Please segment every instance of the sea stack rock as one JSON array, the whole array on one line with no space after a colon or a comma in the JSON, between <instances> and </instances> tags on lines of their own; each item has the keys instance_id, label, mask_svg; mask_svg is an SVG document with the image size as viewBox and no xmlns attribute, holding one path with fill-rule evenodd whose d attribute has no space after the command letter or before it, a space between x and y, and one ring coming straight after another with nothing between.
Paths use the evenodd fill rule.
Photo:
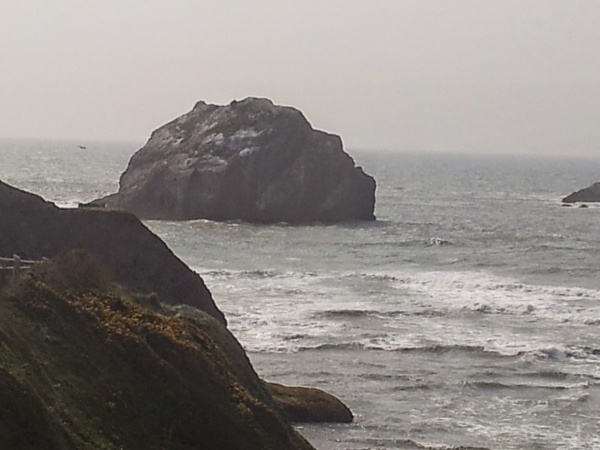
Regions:
<instances>
[{"instance_id":1,"label":"sea stack rock","mask_svg":"<svg viewBox=\"0 0 600 450\"><path fill-rule=\"evenodd\" d=\"M588 187L575 192L566 197L561 201L564 203L589 202L600 202L600 182L597 182Z\"/></svg>"},{"instance_id":2,"label":"sea stack rock","mask_svg":"<svg viewBox=\"0 0 600 450\"><path fill-rule=\"evenodd\" d=\"M339 136L314 129L301 112L295 108L274 105L269 99L248 98L222 106L198 102L191 111L154 131L146 144L134 154L121 178L118 193L95 201L86 206L105 206L125 209L144 219L182 220L207 219L219 221L238 220L256 223L288 223L335 222L357 220L374 220L375 180L364 172L344 150Z\"/></svg>"}]
</instances>

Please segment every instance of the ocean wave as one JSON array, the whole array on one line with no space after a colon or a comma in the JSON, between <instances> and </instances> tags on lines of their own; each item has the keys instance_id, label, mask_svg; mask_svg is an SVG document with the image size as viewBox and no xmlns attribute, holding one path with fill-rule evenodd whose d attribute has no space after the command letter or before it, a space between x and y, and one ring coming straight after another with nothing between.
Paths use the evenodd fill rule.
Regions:
<instances>
[{"instance_id":1,"label":"ocean wave","mask_svg":"<svg viewBox=\"0 0 600 450\"><path fill-rule=\"evenodd\" d=\"M365 344L358 342L348 342L346 343L329 343L317 344L313 346L302 346L298 348L298 351L318 351L341 350L350 350L365 349Z\"/></svg>"},{"instance_id":2,"label":"ocean wave","mask_svg":"<svg viewBox=\"0 0 600 450\"><path fill-rule=\"evenodd\" d=\"M360 310L344 309L339 310L328 310L319 312L313 315L315 318L336 319L348 319L364 317L378 313L377 311L367 310Z\"/></svg>"},{"instance_id":3,"label":"ocean wave","mask_svg":"<svg viewBox=\"0 0 600 450\"><path fill-rule=\"evenodd\" d=\"M422 346L404 347L385 342L385 339L370 338L364 340L348 342L328 343L319 343L312 345L303 345L298 348L299 351L334 351L359 350L384 351L390 352L413 353L446 354L454 352L461 353L470 353L482 356L489 356L507 358L513 358L521 355L523 352L513 353L504 353L500 351L486 348L482 346L458 345L450 345L436 344L428 346Z\"/></svg>"},{"instance_id":4,"label":"ocean wave","mask_svg":"<svg viewBox=\"0 0 600 450\"><path fill-rule=\"evenodd\" d=\"M540 371L524 372L520 373L520 376L528 378L539 378L555 380L564 380L573 375L565 372L552 370L538 370Z\"/></svg>"},{"instance_id":5,"label":"ocean wave","mask_svg":"<svg viewBox=\"0 0 600 450\"><path fill-rule=\"evenodd\" d=\"M519 377L527 379L535 379L548 380L552 382L565 382L569 380L575 384L579 383L585 386L598 385L600 381L600 375L596 375L588 373L572 373L555 370L536 370L538 371L523 372L519 373Z\"/></svg>"},{"instance_id":6,"label":"ocean wave","mask_svg":"<svg viewBox=\"0 0 600 450\"><path fill-rule=\"evenodd\" d=\"M474 345L451 345L435 344L431 346L396 348L381 346L376 346L377 350L399 351L405 353L417 352L420 353L427 353L444 354L453 352L468 353L489 357L514 358L526 356L532 356L538 359L562 362L570 360L597 363L600 359L600 350L596 349L582 348L568 348L550 347L529 349L511 350ZM553 377L558 378L571 375L563 375L559 372L551 371L544 371L540 373L548 378ZM369 349L370 345L365 345L365 348Z\"/></svg>"},{"instance_id":7,"label":"ocean wave","mask_svg":"<svg viewBox=\"0 0 600 450\"><path fill-rule=\"evenodd\" d=\"M387 439L377 439L371 438L369 439L364 439L364 443L368 444L369 447L362 448L357 448L357 450L371 450L375 448L391 448L405 450L492 450L487 447L478 447L459 445L459 446L439 444L435 444L421 443L412 439L404 439L400 438L391 440Z\"/></svg>"},{"instance_id":8,"label":"ocean wave","mask_svg":"<svg viewBox=\"0 0 600 450\"><path fill-rule=\"evenodd\" d=\"M518 390L522 389L527 390L533 389L552 390L560 390L558 391L586 388L590 387L588 383L558 384L527 383L492 381L468 381L463 384L474 388L486 390L504 390L502 389Z\"/></svg>"},{"instance_id":9,"label":"ocean wave","mask_svg":"<svg viewBox=\"0 0 600 450\"><path fill-rule=\"evenodd\" d=\"M457 353L468 353L483 356L490 356L506 358L513 358L521 355L521 352L511 353L506 353L496 349L490 349L483 346L473 345L455 345L433 344L433 345L418 347L419 346L393 349L403 353L422 353L445 354L456 352Z\"/></svg>"},{"instance_id":10,"label":"ocean wave","mask_svg":"<svg viewBox=\"0 0 600 450\"><path fill-rule=\"evenodd\" d=\"M345 276L348 277L353 277L357 276L357 277L371 281L382 282L387 282L396 281L399 279L392 275L381 273L359 273L357 274L353 273Z\"/></svg>"},{"instance_id":11,"label":"ocean wave","mask_svg":"<svg viewBox=\"0 0 600 450\"><path fill-rule=\"evenodd\" d=\"M299 341L310 337L310 336L300 333L296 333L298 334L293 334L284 336L281 338L285 341Z\"/></svg>"},{"instance_id":12,"label":"ocean wave","mask_svg":"<svg viewBox=\"0 0 600 450\"><path fill-rule=\"evenodd\" d=\"M406 391L428 391L432 390L439 389L441 385L424 383L416 383L418 384L397 385L392 388L393 391L401 391L399 392Z\"/></svg>"},{"instance_id":13,"label":"ocean wave","mask_svg":"<svg viewBox=\"0 0 600 450\"><path fill-rule=\"evenodd\" d=\"M434 353L439 354L451 352L465 352L486 353L485 347L481 346L457 345L449 345L436 344L428 346L419 347L401 348L396 350L406 352L415 352Z\"/></svg>"},{"instance_id":14,"label":"ocean wave","mask_svg":"<svg viewBox=\"0 0 600 450\"><path fill-rule=\"evenodd\" d=\"M352 244L353 247L358 246L362 248L419 248L437 246L450 246L455 245L453 241L435 236L427 238L400 239L398 238L390 240L374 241L369 241L357 243L352 243L350 244L345 242L332 244L335 246L345 248Z\"/></svg>"},{"instance_id":15,"label":"ocean wave","mask_svg":"<svg viewBox=\"0 0 600 450\"><path fill-rule=\"evenodd\" d=\"M508 315L530 315L555 322L576 321L588 324L600 324L600 290L574 287L531 285L514 279L495 276L485 272L451 271L436 271L434 272L414 272L396 276L395 288L422 300L423 306L430 307L435 304L435 309L459 312L460 310L478 313Z\"/></svg>"},{"instance_id":16,"label":"ocean wave","mask_svg":"<svg viewBox=\"0 0 600 450\"><path fill-rule=\"evenodd\" d=\"M439 246L454 245L451 241L437 237L431 237L426 243L427 246Z\"/></svg>"},{"instance_id":17,"label":"ocean wave","mask_svg":"<svg viewBox=\"0 0 600 450\"><path fill-rule=\"evenodd\" d=\"M251 280L281 279L298 280L303 280L309 278L321 278L317 273L309 271L293 272L284 272L272 269L240 270L228 270L224 269L216 270L211 270L195 267L193 269L203 277L209 279L237 279L242 280L246 279Z\"/></svg>"},{"instance_id":18,"label":"ocean wave","mask_svg":"<svg viewBox=\"0 0 600 450\"><path fill-rule=\"evenodd\" d=\"M297 294L309 297L313 293L317 296L322 293L337 299L341 293L354 295L353 289L364 286L370 293L385 289L386 297L391 300L401 295L412 297L415 308L396 310L399 315L416 313L419 303L423 303L423 315L430 315L430 311L468 311L487 314L514 315L530 314L537 317L543 317L560 321L578 319L588 325L600 325L600 290L571 287L530 285L513 279L494 276L483 272L447 271L422 272L413 270L400 273L392 271L350 271L346 272L282 271L267 268L247 271L221 270L198 271L206 280L247 280L251 281L276 280L283 295ZM390 313L390 304L378 308L381 314ZM337 313L324 312L323 317L332 317ZM353 310L340 304L339 310ZM586 314L581 313L583 305ZM366 311L370 308L356 308ZM367 281L369 285L359 284Z\"/></svg>"},{"instance_id":19,"label":"ocean wave","mask_svg":"<svg viewBox=\"0 0 600 450\"><path fill-rule=\"evenodd\" d=\"M367 351L445 356L455 354L465 354L476 358L499 359L507 360L524 358L528 360L566 362L570 361L580 364L591 364L596 365L600 360L600 351L596 349L563 349L552 347L544 348L522 349L492 348L480 345L446 344L436 343L428 345L411 345L407 342L386 334L362 336L356 339L337 342L323 342L323 338L318 336L299 332L280 336L276 339L267 341L253 341L254 345L249 345L248 350L265 353L289 353L313 351L317 352L332 351L338 352ZM523 376L527 378L540 378L552 381L564 381L571 378L580 380L585 378L585 383L597 384L600 377L592 374L563 372L555 369L542 369L538 371L526 372Z\"/></svg>"},{"instance_id":20,"label":"ocean wave","mask_svg":"<svg viewBox=\"0 0 600 450\"><path fill-rule=\"evenodd\" d=\"M423 308L425 309L409 310L399 310L383 311L376 314L377 317L384 318L407 317L423 317L427 318L438 317L443 317L449 314L445 311L437 310L429 308Z\"/></svg>"},{"instance_id":21,"label":"ocean wave","mask_svg":"<svg viewBox=\"0 0 600 450\"><path fill-rule=\"evenodd\" d=\"M286 275L285 274L274 270L264 269L259 269L255 270L247 271L223 270L215 270L200 272L201 276L209 278L228 279L259 279L280 278Z\"/></svg>"},{"instance_id":22,"label":"ocean wave","mask_svg":"<svg viewBox=\"0 0 600 450\"><path fill-rule=\"evenodd\" d=\"M600 362L600 348L594 340L585 340L590 349L578 348L568 342L568 331L577 325L586 326L589 334L600 322L600 290L580 288L530 285L507 277L494 276L484 272L459 271L373 270L360 270L314 272L307 270L284 270L265 269L250 271L220 270L205 272L206 281L220 307L229 319L230 328L249 351L269 353L292 353L302 351L368 351L428 353L432 354L469 353L469 357L500 358L524 357L532 361L576 363ZM528 332L536 327L542 331L535 333Z\"/></svg>"},{"instance_id":23,"label":"ocean wave","mask_svg":"<svg viewBox=\"0 0 600 450\"><path fill-rule=\"evenodd\" d=\"M203 278L210 279L225 279L232 278L236 276L236 272L228 270L204 270L200 268L193 268L196 273L200 274Z\"/></svg>"},{"instance_id":24,"label":"ocean wave","mask_svg":"<svg viewBox=\"0 0 600 450\"><path fill-rule=\"evenodd\" d=\"M243 271L239 273L239 276L246 278L256 279L279 278L285 276L285 274L274 270L262 269L247 271Z\"/></svg>"},{"instance_id":25,"label":"ocean wave","mask_svg":"<svg viewBox=\"0 0 600 450\"><path fill-rule=\"evenodd\" d=\"M401 374L384 372L386 373L375 372L371 372L365 371L360 374L360 378L371 381L383 381L404 382L409 383L414 380L410 376ZM385 366L382 366L378 369L385 368Z\"/></svg>"}]
</instances>

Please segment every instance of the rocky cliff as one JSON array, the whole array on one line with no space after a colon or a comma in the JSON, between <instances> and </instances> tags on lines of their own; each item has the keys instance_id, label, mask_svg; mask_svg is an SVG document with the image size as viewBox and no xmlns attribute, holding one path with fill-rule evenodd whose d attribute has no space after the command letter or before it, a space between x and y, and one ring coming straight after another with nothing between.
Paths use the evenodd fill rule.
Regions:
<instances>
[{"instance_id":1,"label":"rocky cliff","mask_svg":"<svg viewBox=\"0 0 600 450\"><path fill-rule=\"evenodd\" d=\"M116 281L136 291L157 293L163 301L174 304L188 304L203 310L224 323L224 315L219 311L202 279L177 258L167 246L131 213L98 209L61 209L37 196L20 190L0 182L0 256L8 257L17 254L22 258L35 260L53 257L69 249L85 249L98 256L114 274Z\"/></svg>"},{"instance_id":2,"label":"rocky cliff","mask_svg":"<svg viewBox=\"0 0 600 450\"><path fill-rule=\"evenodd\" d=\"M600 182L597 182L588 187L575 192L569 195L561 200L565 203L588 202L600 202Z\"/></svg>"},{"instance_id":3,"label":"rocky cliff","mask_svg":"<svg viewBox=\"0 0 600 450\"><path fill-rule=\"evenodd\" d=\"M154 131L146 145L133 156L121 178L118 193L96 201L91 204L127 209L142 218L176 220L196 219L237 220L260 223L286 222L290 223L331 222L358 220L374 220L375 180L364 172L343 149L339 136L314 129L299 110L289 107L276 106L268 99L248 98L225 106L214 105L198 102L191 111Z\"/></svg>"},{"instance_id":4,"label":"rocky cliff","mask_svg":"<svg viewBox=\"0 0 600 450\"><path fill-rule=\"evenodd\" d=\"M0 398L0 448L15 450L45 449L52 450L100 449L109 450L195 450L199 449L224 450L307 450L312 448L289 424L252 368L242 348L220 321L196 308L162 306L158 297L137 294L114 284L100 261L82 250L69 252L36 266L16 281L0 288Z\"/></svg>"},{"instance_id":5,"label":"rocky cliff","mask_svg":"<svg viewBox=\"0 0 600 450\"><path fill-rule=\"evenodd\" d=\"M52 258L33 266L14 281L0 273L0 398L4 399L0 411L0 447L21 450L42 448L50 450L91 449L164 449L176 450L209 449L308 449L313 448L291 428L286 419L309 421L352 421L352 415L346 406L328 394L311 388L287 388L264 383L254 371L242 347L226 328L225 320L200 277L185 266L174 254L131 213L96 209L63 210L40 198L0 182L0 257L17 254L26 259Z\"/></svg>"}]
</instances>

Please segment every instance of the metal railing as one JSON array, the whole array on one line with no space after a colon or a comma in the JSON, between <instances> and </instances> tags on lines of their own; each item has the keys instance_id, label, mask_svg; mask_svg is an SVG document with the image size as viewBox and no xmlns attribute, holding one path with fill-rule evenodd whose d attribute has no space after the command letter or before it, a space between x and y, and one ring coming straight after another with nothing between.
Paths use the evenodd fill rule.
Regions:
<instances>
[{"instance_id":1,"label":"metal railing","mask_svg":"<svg viewBox=\"0 0 600 450\"><path fill-rule=\"evenodd\" d=\"M13 280L17 279L20 275L22 271L29 268L39 261L30 260L26 260L21 258L15 254L10 258L0 257L0 269L3 278L7 271L11 271Z\"/></svg>"}]
</instances>

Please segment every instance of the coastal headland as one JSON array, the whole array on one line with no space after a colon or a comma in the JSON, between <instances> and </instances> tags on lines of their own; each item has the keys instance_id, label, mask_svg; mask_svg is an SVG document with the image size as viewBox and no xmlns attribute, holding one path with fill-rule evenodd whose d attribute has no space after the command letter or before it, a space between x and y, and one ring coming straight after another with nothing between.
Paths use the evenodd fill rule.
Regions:
<instances>
[{"instance_id":1,"label":"coastal headland","mask_svg":"<svg viewBox=\"0 0 600 450\"><path fill-rule=\"evenodd\" d=\"M289 420L298 420L298 408L304 409L301 421L352 421L352 414L340 401L319 390L283 387L284 402L281 389L260 379L239 343L227 328L225 319L199 275L195 274L131 213L99 209L61 209L37 196L0 183L0 255L18 254L25 259L39 261L13 280L3 275L0 287L0 341L4 349L0 357L0 393L5 400L0 417L0 440L12 449L38 448L55 449L103 448L192 449L308 449L313 447L292 428Z\"/></svg>"}]
</instances>

